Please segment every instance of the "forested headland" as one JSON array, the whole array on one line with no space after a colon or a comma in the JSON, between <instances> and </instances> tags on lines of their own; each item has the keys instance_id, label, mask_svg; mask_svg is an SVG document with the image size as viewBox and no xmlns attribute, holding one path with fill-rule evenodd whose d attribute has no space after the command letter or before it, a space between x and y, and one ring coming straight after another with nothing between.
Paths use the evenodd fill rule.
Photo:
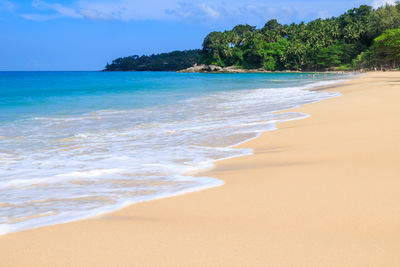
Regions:
<instances>
[{"instance_id":1,"label":"forested headland","mask_svg":"<svg viewBox=\"0 0 400 267\"><path fill-rule=\"evenodd\" d=\"M387 5L377 9L364 5L350 10L339 16L326 19L317 19L309 22L293 23L289 25L283 25L273 19L269 21L261 28L249 25L237 25L232 30L220 32L216 31L210 33L205 37L201 50L178 51L150 56L134 56L116 59L111 64L107 64L106 70L181 70L196 64L216 65L222 67L234 66L238 68L249 69L260 69L268 71L297 70L334 70L380 68L396 68L400 62L400 1L393 5Z\"/></svg>"},{"instance_id":2,"label":"forested headland","mask_svg":"<svg viewBox=\"0 0 400 267\"><path fill-rule=\"evenodd\" d=\"M135 56L124 57L113 60L111 64L107 64L105 68L106 71L174 71L183 69L188 68L199 62L201 58L201 50L198 49L196 50L175 51L168 53L154 54L149 56L141 55L143 56L133 55Z\"/></svg>"}]
</instances>

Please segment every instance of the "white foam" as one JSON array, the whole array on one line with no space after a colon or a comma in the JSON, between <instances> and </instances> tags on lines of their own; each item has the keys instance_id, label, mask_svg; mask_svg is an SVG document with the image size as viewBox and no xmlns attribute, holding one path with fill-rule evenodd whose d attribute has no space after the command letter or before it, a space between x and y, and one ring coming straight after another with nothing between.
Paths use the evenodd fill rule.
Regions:
<instances>
[{"instance_id":1,"label":"white foam","mask_svg":"<svg viewBox=\"0 0 400 267\"><path fill-rule=\"evenodd\" d=\"M253 153L251 149L236 149L235 146L255 137L263 132L276 129L276 123L281 121L305 118L307 114L292 112L274 114L275 111L288 109L339 95L331 92L321 92L304 90L341 81L324 81L300 87L272 88L215 93L205 96L182 101L177 105L168 105L138 110L106 110L77 116L41 117L0 127L1 142L0 159L4 166L0 171L0 203L6 203L5 207L0 206L0 234L57 223L61 223L89 217L111 211L133 203L181 194L221 185L223 182L217 179L206 177L197 178L183 175L212 167L215 161Z\"/></svg>"}]
</instances>

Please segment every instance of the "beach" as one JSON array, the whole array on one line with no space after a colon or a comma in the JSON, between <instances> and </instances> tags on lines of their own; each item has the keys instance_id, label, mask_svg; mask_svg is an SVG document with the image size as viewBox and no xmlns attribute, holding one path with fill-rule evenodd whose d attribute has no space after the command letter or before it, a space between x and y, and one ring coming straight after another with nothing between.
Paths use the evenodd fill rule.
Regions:
<instances>
[{"instance_id":1,"label":"beach","mask_svg":"<svg viewBox=\"0 0 400 267\"><path fill-rule=\"evenodd\" d=\"M397 266L400 261L400 206L400 168L399 164L400 140L400 104L400 72L373 72L330 89L343 95L315 103L304 105L291 111L307 113L309 118L278 123L278 130L265 132L257 138L240 145L241 148L252 148L255 154L217 162L216 167L200 176L215 177L225 181L225 185L180 196L136 204L112 213L84 220L34 229L0 236L0 266Z\"/></svg>"}]
</instances>

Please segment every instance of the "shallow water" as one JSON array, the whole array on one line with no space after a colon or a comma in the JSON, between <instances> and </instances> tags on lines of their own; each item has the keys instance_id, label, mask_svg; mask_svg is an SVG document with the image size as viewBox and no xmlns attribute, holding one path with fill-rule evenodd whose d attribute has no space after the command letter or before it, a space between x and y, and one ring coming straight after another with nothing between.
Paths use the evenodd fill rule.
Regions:
<instances>
[{"instance_id":1,"label":"shallow water","mask_svg":"<svg viewBox=\"0 0 400 267\"><path fill-rule=\"evenodd\" d=\"M264 131L273 130L277 121L305 118L306 114L291 112L272 115L273 111L287 109L338 95L330 92L307 90L315 86L338 82L342 77L331 75L311 77L298 74L199 74L136 72L113 73L95 72L2 72L0 76L0 234L51 224L84 218L114 210L135 202L180 194L223 184L221 180L209 177L191 177L183 174L211 167L214 161L252 153L247 149L234 149L234 145L254 137Z\"/></svg>"}]
</instances>

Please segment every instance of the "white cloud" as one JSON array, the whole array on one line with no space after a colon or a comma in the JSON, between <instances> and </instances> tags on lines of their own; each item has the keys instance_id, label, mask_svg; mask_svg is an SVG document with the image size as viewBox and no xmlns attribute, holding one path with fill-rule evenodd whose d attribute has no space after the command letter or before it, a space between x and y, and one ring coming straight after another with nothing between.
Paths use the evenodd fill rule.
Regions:
<instances>
[{"instance_id":1,"label":"white cloud","mask_svg":"<svg viewBox=\"0 0 400 267\"><path fill-rule=\"evenodd\" d=\"M213 25L220 22L225 23L227 22L232 25L240 23L246 23L254 25L262 25L267 21L273 18L285 23L298 19L301 17L299 13L296 9L285 6L273 6L262 3L244 3L247 1L231 3L227 6L222 2L214 1L213 5L204 3L200 4L193 4L185 2L181 2L175 9L167 9L166 12L169 16L189 20L202 21L202 23L211 24Z\"/></svg>"},{"instance_id":2,"label":"white cloud","mask_svg":"<svg viewBox=\"0 0 400 267\"><path fill-rule=\"evenodd\" d=\"M58 3L50 3L43 0L34 0L31 5L39 11L48 12L54 12L51 14L44 14L40 13L30 14L26 14L20 15L24 18L34 20L49 20L63 17L78 18L84 18L98 20L123 20L121 21L138 20L155 19L159 20L179 18L204 18L217 19L221 18L221 7L216 7L205 2L193 4L189 2L179 2L179 0L171 0L167 1L157 0L147 0L146 2L138 0L121 0L109 1L101 0L97 1L85 0L80 0L69 6Z\"/></svg>"},{"instance_id":3,"label":"white cloud","mask_svg":"<svg viewBox=\"0 0 400 267\"><path fill-rule=\"evenodd\" d=\"M76 10L76 9L59 4L60 3L50 4L41 0L34 0L32 4L34 8L45 10L50 10L54 11L58 14L65 17L80 18L84 17Z\"/></svg>"},{"instance_id":4,"label":"white cloud","mask_svg":"<svg viewBox=\"0 0 400 267\"><path fill-rule=\"evenodd\" d=\"M327 13L321 13L318 7L310 3L297 6L286 6L281 3L268 3L264 0L232 0L225 2L227 0L199 0L195 1L189 0L100 0L75 0L69 5L54 2L58 0L33 0L32 5L37 12L21 15L23 18L33 20L48 20L66 17L79 19L102 20L118 20L122 21L143 20L182 20L202 23L214 25L217 23L229 24L246 23L257 25L261 25L270 19L275 18L283 23L287 23L312 18L316 18L318 15L324 17L331 16Z\"/></svg>"},{"instance_id":5,"label":"white cloud","mask_svg":"<svg viewBox=\"0 0 400 267\"><path fill-rule=\"evenodd\" d=\"M34 0L31 5L36 9L45 12L53 12L53 14L44 14L40 13L32 14L25 14L21 16L27 19L42 20L59 18L63 17L92 19L97 20L121 20L125 21L132 20L155 19L163 19L166 17L165 10L171 3L159 0L147 0L146 2L138 0L117 0L111 1L99 0L95 1L91 0L79 0L68 6L58 3L50 3L43 0Z\"/></svg>"},{"instance_id":6,"label":"white cloud","mask_svg":"<svg viewBox=\"0 0 400 267\"><path fill-rule=\"evenodd\" d=\"M218 18L220 15L220 13L215 9L210 6L207 5L203 3L203 4L200 5L200 7L205 13L206 14L210 17L213 18Z\"/></svg>"},{"instance_id":7,"label":"white cloud","mask_svg":"<svg viewBox=\"0 0 400 267\"><path fill-rule=\"evenodd\" d=\"M187 2L180 2L173 8L166 8L164 12L168 17L173 18L193 19L197 20L208 19L220 19L224 17L227 13L225 9L221 6L217 6L208 4L203 2L204 3L195 3L195 4Z\"/></svg>"},{"instance_id":8,"label":"white cloud","mask_svg":"<svg viewBox=\"0 0 400 267\"><path fill-rule=\"evenodd\" d=\"M383 6L387 4L393 5L393 3L394 5L396 1L394 0L373 0L372 5L374 8L378 8Z\"/></svg>"},{"instance_id":9,"label":"white cloud","mask_svg":"<svg viewBox=\"0 0 400 267\"><path fill-rule=\"evenodd\" d=\"M28 20L39 21L46 21L54 19L60 18L61 16L57 14L55 15L51 15L33 14L22 14L21 17Z\"/></svg>"},{"instance_id":10,"label":"white cloud","mask_svg":"<svg viewBox=\"0 0 400 267\"><path fill-rule=\"evenodd\" d=\"M89 19L108 20L121 20L126 21L130 20L153 19L162 18L162 11L160 14L160 6L164 5L158 1L152 0L147 0L146 2L133 0L125 0L103 1L97 1L95 2L86 0L82 0L77 3L77 8L82 15Z\"/></svg>"},{"instance_id":11,"label":"white cloud","mask_svg":"<svg viewBox=\"0 0 400 267\"><path fill-rule=\"evenodd\" d=\"M45 21L64 17L77 18L84 18L84 16L78 12L75 8L65 6L61 4L57 3L51 4L41 0L35 0L32 2L32 6L36 9L46 11L50 11L54 13L50 14L22 14L21 17L22 17L29 20L41 21Z\"/></svg>"}]
</instances>

